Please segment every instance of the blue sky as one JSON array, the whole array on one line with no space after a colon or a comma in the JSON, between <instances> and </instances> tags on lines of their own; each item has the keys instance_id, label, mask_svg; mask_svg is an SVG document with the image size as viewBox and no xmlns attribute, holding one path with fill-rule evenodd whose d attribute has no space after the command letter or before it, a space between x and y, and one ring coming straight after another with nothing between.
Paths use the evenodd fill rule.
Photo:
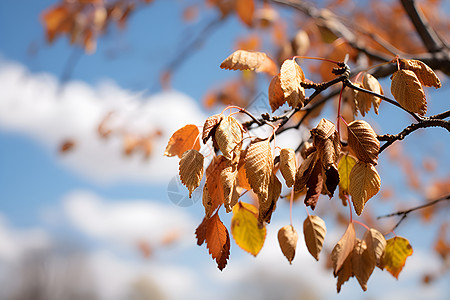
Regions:
<instances>
[{"instance_id":1,"label":"blue sky","mask_svg":"<svg viewBox=\"0 0 450 300\"><path fill-rule=\"evenodd\" d=\"M270 298L274 292L286 299L313 296L320 299L369 298L398 299L399 295L412 299L447 299L450 294L448 273L430 286L422 286L419 281L424 270L439 269L440 261L436 254L428 252L438 229L416 220L408 220L397 230L397 234L407 237L415 249L398 281L385 272L375 271L364 295L354 279L344 285L340 295L335 295L335 281L330 271L324 269L325 255L318 264L308 254L300 237L298 253L293 265L289 266L278 247L276 231L288 222L287 203L281 203L268 230L268 237L261 253L256 259L245 253L232 243L231 258L225 272L219 272L204 246L198 248L193 234L195 227L201 222L203 211L200 200L189 207L180 207L173 204L167 196L167 186L177 173L177 158L162 158L163 149L172 132L188 123L202 125L205 118L219 110L205 111L200 101L209 88L237 74L219 69L220 62L232 52L236 36L244 36L247 32L235 17L229 18L194 54L185 60L172 79L172 91L161 91L158 83L160 72L179 54L186 39L191 38L199 23L187 25L181 20L183 8L188 4L177 1L158 1L134 14L123 31L115 29L99 40L97 51L94 55L82 55L68 81L64 84L60 81L67 59L74 50L64 37L47 46L38 14L55 1L1 1L0 7L0 282L6 287L11 281L7 273L18 269L27 253L71 245L83 253L94 282L93 287L102 299L126 299L131 286L141 279L171 299L202 299L213 296L221 298ZM434 179L449 177L450 142L443 129L431 129L410 135L403 144L403 153L413 159L415 168L421 170L423 157L432 158L437 166L435 171L421 176L425 186ZM161 127L164 135L155 143L153 156L147 161L138 155L123 157L120 139L100 140L95 131L99 121L112 109L118 113L113 125L138 132ZM395 187L395 197L389 203L373 198L375 215L385 214L401 207L410 207L423 202L419 192L410 191L400 165L386 155L381 155L378 170L382 178L382 185ZM370 113L366 118L378 133L396 133L413 120L396 108L382 103L379 116ZM442 91L427 90L429 115L448 109L446 81L443 77ZM327 215L328 232L326 246L330 249L344 231L335 225L334 217ZM66 138L73 138L77 143L74 151L63 155L58 154L59 145ZM154 247L153 254L147 259L138 252L136 244L143 241ZM295 206L295 225L299 232L305 215L303 207ZM178 238L169 246L161 245L161 240L175 233ZM325 211L329 201L322 198L317 211ZM330 120L334 114L329 107L324 113ZM5 298L10 289L0 292L0 298ZM385 93L389 90L388 81L383 81ZM437 217L449 220L444 211ZM223 216L225 224L229 225L229 216Z\"/></svg>"}]
</instances>

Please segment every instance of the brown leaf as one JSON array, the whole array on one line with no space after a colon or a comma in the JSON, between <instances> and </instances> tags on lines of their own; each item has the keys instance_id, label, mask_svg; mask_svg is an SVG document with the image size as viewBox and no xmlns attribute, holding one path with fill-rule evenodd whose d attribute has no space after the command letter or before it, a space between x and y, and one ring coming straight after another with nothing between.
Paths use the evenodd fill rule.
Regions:
<instances>
[{"instance_id":1,"label":"brown leaf","mask_svg":"<svg viewBox=\"0 0 450 300\"><path fill-rule=\"evenodd\" d=\"M197 126L192 124L188 124L175 132L170 138L164 153L165 156L171 157L176 155L181 158L184 152L191 149L200 150L200 144L197 138L199 135L199 131Z\"/></svg>"},{"instance_id":2,"label":"brown leaf","mask_svg":"<svg viewBox=\"0 0 450 300\"><path fill-rule=\"evenodd\" d=\"M220 68L224 69L235 70L253 70L257 72L264 72L270 75L274 76L278 73L278 69L276 65L271 58L268 57L265 53L261 52L254 52L242 50L238 50L234 52L221 63Z\"/></svg>"},{"instance_id":3,"label":"brown leaf","mask_svg":"<svg viewBox=\"0 0 450 300\"><path fill-rule=\"evenodd\" d=\"M213 211L212 208L212 200L209 194L208 187L205 183L203 190L202 199L202 203L204 207L205 211L205 217L210 217Z\"/></svg>"},{"instance_id":4,"label":"brown leaf","mask_svg":"<svg viewBox=\"0 0 450 300\"><path fill-rule=\"evenodd\" d=\"M179 163L179 173L181 181L189 190L189 197L191 197L192 193L200 184L201 180L203 176L203 168L204 156L196 150L192 149L186 151L182 156Z\"/></svg>"},{"instance_id":5,"label":"brown leaf","mask_svg":"<svg viewBox=\"0 0 450 300\"><path fill-rule=\"evenodd\" d=\"M229 162L226 158L221 155L214 157L210 164L206 170L206 181L205 186L207 186L209 196L211 200L211 207L209 211L206 215L208 217L225 201L224 196L224 191L223 186L221 180L221 176L222 170L226 168Z\"/></svg>"},{"instance_id":6,"label":"brown leaf","mask_svg":"<svg viewBox=\"0 0 450 300\"><path fill-rule=\"evenodd\" d=\"M336 133L335 125L330 121L326 119L322 118L318 124L317 127L311 130L311 135L323 139L328 139L332 137L332 135Z\"/></svg>"},{"instance_id":7,"label":"brown leaf","mask_svg":"<svg viewBox=\"0 0 450 300\"><path fill-rule=\"evenodd\" d=\"M379 175L375 168L372 164L359 161L355 164L350 173L349 180L350 180L349 187L349 193L351 196L355 211L359 216L362 212L366 202L376 194L378 193L381 184L381 180Z\"/></svg>"},{"instance_id":8,"label":"brown leaf","mask_svg":"<svg viewBox=\"0 0 450 300\"><path fill-rule=\"evenodd\" d=\"M258 140L254 141L248 146L247 151L245 158L245 168L248 181L253 190L258 196L261 202L265 202L268 198L269 190L269 186L271 179L273 168L273 161L270 144L268 139L266 140Z\"/></svg>"},{"instance_id":9,"label":"brown leaf","mask_svg":"<svg viewBox=\"0 0 450 300\"><path fill-rule=\"evenodd\" d=\"M318 261L319 259L319 255L322 249L326 232L326 228L325 223L320 217L312 215L313 216L308 216L305 220L303 224L303 229L305 241L308 250L314 258Z\"/></svg>"},{"instance_id":10,"label":"brown leaf","mask_svg":"<svg viewBox=\"0 0 450 300\"><path fill-rule=\"evenodd\" d=\"M419 80L413 71L407 70L399 70L394 73L392 77L391 88L391 92L394 97L400 105L409 111L417 113L420 115L425 115L427 110L427 104L424 92Z\"/></svg>"},{"instance_id":11,"label":"brown leaf","mask_svg":"<svg viewBox=\"0 0 450 300\"><path fill-rule=\"evenodd\" d=\"M336 277L338 277L337 282L337 292L339 293L341 289L341 286L352 277L354 276L353 272L352 259L352 254L350 254L345 260L341 268L338 272L333 275Z\"/></svg>"},{"instance_id":12,"label":"brown leaf","mask_svg":"<svg viewBox=\"0 0 450 300\"><path fill-rule=\"evenodd\" d=\"M325 185L328 193L327 193L330 198L334 196L334 192L340 181L339 173L335 165L332 165L329 169L325 171Z\"/></svg>"},{"instance_id":13,"label":"brown leaf","mask_svg":"<svg viewBox=\"0 0 450 300\"><path fill-rule=\"evenodd\" d=\"M249 27L252 27L253 21L253 17L255 9L255 7L254 0L236 0L235 3L235 10L241 21Z\"/></svg>"},{"instance_id":14,"label":"brown leaf","mask_svg":"<svg viewBox=\"0 0 450 300\"><path fill-rule=\"evenodd\" d=\"M291 263L295 256L295 252L298 239L298 235L296 231L292 225L287 225L283 227L278 231L278 239L280 247L284 255L288 260L291 265Z\"/></svg>"},{"instance_id":15,"label":"brown leaf","mask_svg":"<svg viewBox=\"0 0 450 300\"><path fill-rule=\"evenodd\" d=\"M229 160L238 160L243 136L243 129L241 125L234 117L228 116L221 121L215 132L215 139L217 143L219 148L222 152L225 158Z\"/></svg>"},{"instance_id":16,"label":"brown leaf","mask_svg":"<svg viewBox=\"0 0 450 300\"><path fill-rule=\"evenodd\" d=\"M320 163L316 163L307 183L306 184L307 191L306 196L304 202L306 206L309 206L314 210L317 203L319 197L322 191L323 185L323 181L322 166Z\"/></svg>"},{"instance_id":17,"label":"brown leaf","mask_svg":"<svg viewBox=\"0 0 450 300\"><path fill-rule=\"evenodd\" d=\"M230 239L228 231L220 219L217 212L210 218L204 218L202 222L196 230L197 242L199 246L203 244L206 240L207 247L212 258L216 260L218 267L221 271L226 266L230 251Z\"/></svg>"},{"instance_id":18,"label":"brown leaf","mask_svg":"<svg viewBox=\"0 0 450 300\"><path fill-rule=\"evenodd\" d=\"M295 192L298 192L304 189L310 177L317 162L317 151L313 151L315 152L310 153L307 158L303 161L297 171L295 180L294 187Z\"/></svg>"},{"instance_id":19,"label":"brown leaf","mask_svg":"<svg viewBox=\"0 0 450 300\"><path fill-rule=\"evenodd\" d=\"M211 137L215 137L215 132L219 124L222 120L223 118L223 114L217 114L207 118L205 122L203 127L202 138L204 144L206 144L207 140Z\"/></svg>"},{"instance_id":20,"label":"brown leaf","mask_svg":"<svg viewBox=\"0 0 450 300\"><path fill-rule=\"evenodd\" d=\"M376 134L370 125L366 122L362 120L355 120L348 125L348 144L351 149L354 153L358 160L376 165L377 163L380 144Z\"/></svg>"},{"instance_id":21,"label":"brown leaf","mask_svg":"<svg viewBox=\"0 0 450 300\"><path fill-rule=\"evenodd\" d=\"M302 107L305 99L305 92L304 88L299 84L305 80L304 74L300 66L294 61L296 60L288 59L283 62L281 67L280 74L280 84L284 94L285 99L292 108Z\"/></svg>"},{"instance_id":22,"label":"brown leaf","mask_svg":"<svg viewBox=\"0 0 450 300\"><path fill-rule=\"evenodd\" d=\"M239 194L236 190L236 181L238 172L237 171L237 164L233 164L229 161L227 161L227 165L220 174L221 179L221 183L223 187L224 195L224 204L227 213L231 212L233 207L237 202L239 198Z\"/></svg>"},{"instance_id":23,"label":"brown leaf","mask_svg":"<svg viewBox=\"0 0 450 300\"><path fill-rule=\"evenodd\" d=\"M416 75L421 84L428 87L434 86L435 88L439 88L441 87L441 83L439 79L432 69L427 65L421 61L417 60L409 59L401 59L400 62L405 64L404 68L413 71Z\"/></svg>"},{"instance_id":24,"label":"brown leaf","mask_svg":"<svg viewBox=\"0 0 450 300\"><path fill-rule=\"evenodd\" d=\"M334 273L335 277L338 273L347 257L351 254L356 242L356 236L354 227L353 223L350 223L347 228L347 229L342 237L332 250L331 256L333 264Z\"/></svg>"},{"instance_id":25,"label":"brown leaf","mask_svg":"<svg viewBox=\"0 0 450 300\"><path fill-rule=\"evenodd\" d=\"M296 34L293 40L293 48L296 56L301 56L305 55L308 50L310 46L310 40L307 32L303 30L299 30Z\"/></svg>"},{"instance_id":26,"label":"brown leaf","mask_svg":"<svg viewBox=\"0 0 450 300\"><path fill-rule=\"evenodd\" d=\"M378 114L378 109L381 102L381 98L375 96L364 92L358 91L356 97L356 99L359 110L363 117L368 112L373 104L375 113ZM378 81L375 77L370 74L366 73L363 78L362 87L367 90L383 95L383 91Z\"/></svg>"},{"instance_id":27,"label":"brown leaf","mask_svg":"<svg viewBox=\"0 0 450 300\"><path fill-rule=\"evenodd\" d=\"M287 187L292 187L295 181L295 176L297 168L296 163L296 158L294 150L290 148L285 148L280 151L280 170L282 175L286 182Z\"/></svg>"},{"instance_id":28,"label":"brown leaf","mask_svg":"<svg viewBox=\"0 0 450 300\"><path fill-rule=\"evenodd\" d=\"M358 111L357 104L358 106L357 95L359 94L358 90L350 88L351 87L345 87L342 93L342 101L343 103L347 103L351 109L353 113L353 116L356 116ZM361 87L361 84L355 81L354 85Z\"/></svg>"},{"instance_id":29,"label":"brown leaf","mask_svg":"<svg viewBox=\"0 0 450 300\"><path fill-rule=\"evenodd\" d=\"M370 228L372 229L366 231L363 238L367 246L367 250L372 257L371 259L375 260L377 266L381 267L382 263L382 257L383 257L386 245L386 241L383 235L377 230L373 228Z\"/></svg>"},{"instance_id":30,"label":"brown leaf","mask_svg":"<svg viewBox=\"0 0 450 300\"><path fill-rule=\"evenodd\" d=\"M375 257L371 256L367 248L366 241L357 239L352 255L352 267L354 276L356 277L362 289L365 291L367 290L367 282L371 275L375 267L376 263Z\"/></svg>"},{"instance_id":31,"label":"brown leaf","mask_svg":"<svg viewBox=\"0 0 450 300\"><path fill-rule=\"evenodd\" d=\"M65 153L70 151L73 150L76 145L76 142L72 139L67 139L61 144L60 149L59 148L60 153L65 154Z\"/></svg>"},{"instance_id":32,"label":"brown leaf","mask_svg":"<svg viewBox=\"0 0 450 300\"><path fill-rule=\"evenodd\" d=\"M272 79L270 83L268 93L269 99L269 103L271 107L273 112L285 103L286 101L283 90L281 88L281 84L279 74L272 78Z\"/></svg>"},{"instance_id":33,"label":"brown leaf","mask_svg":"<svg viewBox=\"0 0 450 300\"><path fill-rule=\"evenodd\" d=\"M268 198L264 203L260 197L258 197L259 203L258 225L260 228L264 226L264 222L270 223L272 214L276 207L276 204L280 196L282 187L281 183L278 179L276 175L272 173L272 175L270 178L270 182L268 188Z\"/></svg>"}]
</instances>

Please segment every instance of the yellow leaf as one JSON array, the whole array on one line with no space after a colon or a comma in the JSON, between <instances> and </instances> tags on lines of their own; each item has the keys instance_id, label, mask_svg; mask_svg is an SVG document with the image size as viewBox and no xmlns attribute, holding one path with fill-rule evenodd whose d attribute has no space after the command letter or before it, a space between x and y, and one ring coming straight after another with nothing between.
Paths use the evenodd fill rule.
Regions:
<instances>
[{"instance_id":1,"label":"yellow leaf","mask_svg":"<svg viewBox=\"0 0 450 300\"><path fill-rule=\"evenodd\" d=\"M197 137L199 136L199 131L197 126L192 124L188 124L183 127L175 132L171 137L166 147L164 155L171 157L176 155L181 158L184 152L191 149L200 150L200 145L199 141Z\"/></svg>"},{"instance_id":2,"label":"yellow leaf","mask_svg":"<svg viewBox=\"0 0 450 300\"><path fill-rule=\"evenodd\" d=\"M298 239L298 235L293 226L291 225L287 225L283 227L278 231L278 239L280 247L284 255L288 260L291 265L291 263L295 256L295 252Z\"/></svg>"},{"instance_id":3,"label":"yellow leaf","mask_svg":"<svg viewBox=\"0 0 450 300\"><path fill-rule=\"evenodd\" d=\"M376 263L375 257L371 256L367 248L367 246L364 240L360 240L358 239L353 251L352 256L352 268L354 276L356 277L362 289L365 291L367 290L367 282L371 275L375 267Z\"/></svg>"},{"instance_id":4,"label":"yellow leaf","mask_svg":"<svg viewBox=\"0 0 450 300\"><path fill-rule=\"evenodd\" d=\"M299 84L305 80L304 74L300 66L294 61L296 60L288 59L284 61L281 67L280 74L280 79L281 89L283 90L284 96L288 103L292 108L302 107L305 99L305 92L304 88Z\"/></svg>"},{"instance_id":5,"label":"yellow leaf","mask_svg":"<svg viewBox=\"0 0 450 300\"><path fill-rule=\"evenodd\" d=\"M376 265L380 267L381 267L382 263L382 257L383 257L386 245L386 241L383 235L377 230L373 228L370 229L365 232L363 239L367 245L367 249L369 253L374 259L376 261Z\"/></svg>"},{"instance_id":6,"label":"yellow leaf","mask_svg":"<svg viewBox=\"0 0 450 300\"><path fill-rule=\"evenodd\" d=\"M296 159L294 150L290 148L285 148L280 151L280 170L282 175L285 180L288 187L292 187L295 181L295 175L297 168L296 163Z\"/></svg>"},{"instance_id":7,"label":"yellow leaf","mask_svg":"<svg viewBox=\"0 0 450 300\"><path fill-rule=\"evenodd\" d=\"M318 261L319 259L319 255L322 249L323 244L326 233L326 228L325 223L320 217L312 215L314 216L308 216L305 220L303 224L303 229L305 241L308 250L314 258Z\"/></svg>"},{"instance_id":8,"label":"yellow leaf","mask_svg":"<svg viewBox=\"0 0 450 300\"><path fill-rule=\"evenodd\" d=\"M349 186L349 179L350 173L353 167L356 163L356 162L355 158L354 158L347 153L347 154L343 155L340 160L338 164L338 169L340 181L339 182L339 186L342 191L344 191L348 192Z\"/></svg>"},{"instance_id":9,"label":"yellow leaf","mask_svg":"<svg viewBox=\"0 0 450 300\"><path fill-rule=\"evenodd\" d=\"M427 108L427 104L424 91L419 80L414 72L409 70L399 70L394 73L392 77L391 88L391 92L394 97L400 105L409 111L417 113L421 115L425 115Z\"/></svg>"},{"instance_id":10,"label":"yellow leaf","mask_svg":"<svg viewBox=\"0 0 450 300\"><path fill-rule=\"evenodd\" d=\"M413 71L416 75L422 85L425 86L429 87L434 86L435 88L439 88L441 87L441 83L439 79L432 69L427 65L421 61L417 60L409 59L410 60L401 59L400 61L401 63L405 63L405 69Z\"/></svg>"},{"instance_id":11,"label":"yellow leaf","mask_svg":"<svg viewBox=\"0 0 450 300\"><path fill-rule=\"evenodd\" d=\"M192 193L200 184L201 180L203 176L203 168L204 156L196 150L192 149L185 152L182 156L179 163L179 173L181 181L189 190L189 197L191 197Z\"/></svg>"},{"instance_id":12,"label":"yellow leaf","mask_svg":"<svg viewBox=\"0 0 450 300\"><path fill-rule=\"evenodd\" d=\"M233 216L231 222L231 233L237 245L242 249L256 257L264 245L266 234L266 227L258 228L258 209L254 205L242 202L238 202L238 204L233 207Z\"/></svg>"},{"instance_id":13,"label":"yellow leaf","mask_svg":"<svg viewBox=\"0 0 450 300\"><path fill-rule=\"evenodd\" d=\"M220 68L224 69L237 70L254 70L257 72L264 72L274 76L278 73L278 69L272 59L268 57L265 53L261 52L256 52L241 50L237 50L229 56L221 63Z\"/></svg>"},{"instance_id":14,"label":"yellow leaf","mask_svg":"<svg viewBox=\"0 0 450 300\"><path fill-rule=\"evenodd\" d=\"M391 273L394 277L398 279L398 275L402 270L405 264L407 257L412 255L413 251L412 247L407 239L397 236L386 241L386 245L385 252L383 259L383 264L387 271Z\"/></svg>"},{"instance_id":15,"label":"yellow leaf","mask_svg":"<svg viewBox=\"0 0 450 300\"><path fill-rule=\"evenodd\" d=\"M380 188L381 182L380 176L375 168L372 164L358 161L352 169L350 173L349 180L350 180L349 187L349 193L351 196L355 211L359 216L362 212L366 202L376 194L377 194Z\"/></svg>"},{"instance_id":16,"label":"yellow leaf","mask_svg":"<svg viewBox=\"0 0 450 300\"><path fill-rule=\"evenodd\" d=\"M333 263L333 267L335 276L336 276L343 265L344 262L347 258L352 252L356 242L356 235L353 223L350 223L347 228L344 234L332 250L331 257Z\"/></svg>"},{"instance_id":17,"label":"yellow leaf","mask_svg":"<svg viewBox=\"0 0 450 300\"><path fill-rule=\"evenodd\" d=\"M273 161L270 144L268 139L266 140L260 140L254 141L248 146L245 158L245 169L248 181L253 190L258 196L261 202L265 202L268 198L269 188L269 184L271 179L273 168Z\"/></svg>"},{"instance_id":18,"label":"yellow leaf","mask_svg":"<svg viewBox=\"0 0 450 300\"><path fill-rule=\"evenodd\" d=\"M228 160L232 160L239 159L241 144L243 136L243 129L241 125L235 118L228 116L222 120L216 130L215 135L215 139L217 143L219 148L223 154Z\"/></svg>"},{"instance_id":19,"label":"yellow leaf","mask_svg":"<svg viewBox=\"0 0 450 300\"><path fill-rule=\"evenodd\" d=\"M379 141L376 134L370 125L366 122L362 120L355 120L348 125L348 144L351 149L354 153L358 160L376 165L377 163L380 146L380 142Z\"/></svg>"}]
</instances>

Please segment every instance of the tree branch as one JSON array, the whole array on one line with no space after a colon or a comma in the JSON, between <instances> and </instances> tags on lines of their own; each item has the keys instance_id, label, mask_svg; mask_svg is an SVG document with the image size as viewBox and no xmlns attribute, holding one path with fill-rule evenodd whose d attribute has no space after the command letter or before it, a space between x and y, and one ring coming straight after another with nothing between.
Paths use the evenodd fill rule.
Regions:
<instances>
[{"instance_id":1,"label":"tree branch","mask_svg":"<svg viewBox=\"0 0 450 300\"><path fill-rule=\"evenodd\" d=\"M416 123L414 123L407 127L399 133L394 135L388 134L380 136L377 136L378 140L387 142L381 146L379 152L380 153L385 150L388 146L392 145L395 141L399 140L403 140L405 137L418 129L422 128L435 127L442 127L446 129L450 132L450 121L443 120L439 119L434 119L428 118Z\"/></svg>"},{"instance_id":2,"label":"tree branch","mask_svg":"<svg viewBox=\"0 0 450 300\"><path fill-rule=\"evenodd\" d=\"M431 27L428 22L425 18L420 10L418 10L417 6L414 0L401 0L402 5L420 37L424 45L430 53L440 52L444 47L444 46L434 30Z\"/></svg>"},{"instance_id":3,"label":"tree branch","mask_svg":"<svg viewBox=\"0 0 450 300\"><path fill-rule=\"evenodd\" d=\"M408 215L408 214L417 210L425 208L430 206L435 205L440 202L450 200L450 195L448 195L443 197L429 202L416 207L411 208L406 210L400 211L393 213L385 215L379 216L377 217L378 221L379 219L391 217L396 216L401 216L401 218L397 223L392 230L393 231L399 226Z\"/></svg>"}]
</instances>

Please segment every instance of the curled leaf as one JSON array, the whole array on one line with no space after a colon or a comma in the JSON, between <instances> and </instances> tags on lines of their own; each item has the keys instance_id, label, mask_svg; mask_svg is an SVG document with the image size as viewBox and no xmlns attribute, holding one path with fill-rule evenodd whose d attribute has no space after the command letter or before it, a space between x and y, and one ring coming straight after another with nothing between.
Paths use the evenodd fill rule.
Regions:
<instances>
[{"instance_id":1,"label":"curled leaf","mask_svg":"<svg viewBox=\"0 0 450 300\"><path fill-rule=\"evenodd\" d=\"M313 151L315 152L310 153L307 158L303 161L297 171L294 186L295 193L301 191L305 188L307 183L309 180L314 169L315 165L317 161L317 151Z\"/></svg>"},{"instance_id":2,"label":"curled leaf","mask_svg":"<svg viewBox=\"0 0 450 300\"><path fill-rule=\"evenodd\" d=\"M217 143L219 148L222 152L224 156L229 160L239 159L240 149L243 136L243 129L241 125L234 117L228 116L222 120L216 130L215 135L215 139Z\"/></svg>"},{"instance_id":3,"label":"curled leaf","mask_svg":"<svg viewBox=\"0 0 450 300\"><path fill-rule=\"evenodd\" d=\"M308 216L305 220L303 224L303 229L305 241L308 250L313 257L318 261L319 259L319 255L322 249L326 232L326 228L325 223L320 217L312 215L313 216Z\"/></svg>"},{"instance_id":4,"label":"curled leaf","mask_svg":"<svg viewBox=\"0 0 450 300\"><path fill-rule=\"evenodd\" d=\"M370 125L366 122L362 120L355 120L348 125L348 144L351 149L354 153L358 160L376 165L377 163L380 144L376 134Z\"/></svg>"},{"instance_id":5,"label":"curled leaf","mask_svg":"<svg viewBox=\"0 0 450 300\"><path fill-rule=\"evenodd\" d=\"M372 164L359 161L355 165L352 169L350 173L349 180L350 180L349 187L349 193L351 196L355 211L359 216L362 212L366 202L376 194L377 194L380 188L381 182L380 176L375 168Z\"/></svg>"},{"instance_id":6,"label":"curled leaf","mask_svg":"<svg viewBox=\"0 0 450 300\"><path fill-rule=\"evenodd\" d=\"M281 183L278 179L276 175L272 173L268 187L268 195L267 200L263 201L258 195L259 204L258 225L261 228L266 223L270 223L272 214L276 207L276 204L280 196L282 187Z\"/></svg>"},{"instance_id":7,"label":"curled leaf","mask_svg":"<svg viewBox=\"0 0 450 300\"><path fill-rule=\"evenodd\" d=\"M391 92L394 97L400 105L409 111L417 113L421 115L425 115L427 108L427 104L424 91L419 80L414 72L409 70L399 70L394 73L392 77L391 88Z\"/></svg>"},{"instance_id":8,"label":"curled leaf","mask_svg":"<svg viewBox=\"0 0 450 300\"><path fill-rule=\"evenodd\" d=\"M200 150L200 144L197 138L199 135L199 131L197 126L192 124L188 124L183 127L175 132L170 138L165 150L164 155L171 157L176 155L181 158L184 152L191 149Z\"/></svg>"},{"instance_id":9,"label":"curled leaf","mask_svg":"<svg viewBox=\"0 0 450 300\"><path fill-rule=\"evenodd\" d=\"M229 161L227 161L227 166L220 172L221 183L223 187L224 195L224 205L227 212L231 212L233 206L238 202L239 194L236 189L236 181L238 172L237 169L237 164L233 164Z\"/></svg>"},{"instance_id":10,"label":"curled leaf","mask_svg":"<svg viewBox=\"0 0 450 300\"><path fill-rule=\"evenodd\" d=\"M441 83L439 79L432 69L427 65L421 61L417 60L409 59L401 59L400 61L405 69L413 71L416 75L418 79L423 86L439 88L441 87Z\"/></svg>"},{"instance_id":11,"label":"curled leaf","mask_svg":"<svg viewBox=\"0 0 450 300\"><path fill-rule=\"evenodd\" d=\"M282 65L280 72L280 79L281 89L283 90L284 96L288 103L292 108L302 107L305 99L305 92L304 88L299 84L305 80L304 73L300 67L295 61L291 59L286 59Z\"/></svg>"},{"instance_id":12,"label":"curled leaf","mask_svg":"<svg viewBox=\"0 0 450 300\"><path fill-rule=\"evenodd\" d=\"M242 249L254 256L258 254L263 247L266 235L266 227L259 228L258 223L258 217L257 219L258 209L254 205L242 202L238 202L238 204L233 207L233 216L231 222L231 233L237 245Z\"/></svg>"},{"instance_id":13,"label":"curled leaf","mask_svg":"<svg viewBox=\"0 0 450 300\"><path fill-rule=\"evenodd\" d=\"M335 126L332 122L324 118L322 118L318 124L317 127L311 130L311 134L318 137L322 139L327 139L331 138L333 134L335 134L336 131Z\"/></svg>"},{"instance_id":14,"label":"curled leaf","mask_svg":"<svg viewBox=\"0 0 450 300\"><path fill-rule=\"evenodd\" d=\"M368 112L373 104L374 110L377 115L378 113L378 109L381 102L381 98L364 92L358 91L356 97L358 108L363 117ZM375 77L370 74L366 73L363 78L362 87L367 90L383 95L383 91L381 85Z\"/></svg>"},{"instance_id":15,"label":"curled leaf","mask_svg":"<svg viewBox=\"0 0 450 300\"><path fill-rule=\"evenodd\" d=\"M209 138L214 136L217 127L222 120L223 118L223 114L217 114L207 118L204 124L203 128L202 137L203 143L206 143Z\"/></svg>"},{"instance_id":16,"label":"curled leaf","mask_svg":"<svg viewBox=\"0 0 450 300\"><path fill-rule=\"evenodd\" d=\"M189 190L189 197L191 197L192 193L200 184L201 180L203 176L203 167L204 157L201 153L194 149L192 149L185 152L182 156L179 163L179 173L181 181Z\"/></svg>"},{"instance_id":17,"label":"curled leaf","mask_svg":"<svg viewBox=\"0 0 450 300\"><path fill-rule=\"evenodd\" d=\"M280 247L284 255L288 260L291 265L291 263L295 256L295 252L298 239L298 235L296 231L292 225L287 225L283 227L278 231L278 239Z\"/></svg>"},{"instance_id":18,"label":"curled leaf","mask_svg":"<svg viewBox=\"0 0 450 300\"><path fill-rule=\"evenodd\" d=\"M271 75L275 75L279 72L273 60L268 57L265 53L261 52L254 52L242 50L237 50L229 56L221 63L220 68L224 69L237 70L253 70L257 72L265 72Z\"/></svg>"},{"instance_id":19,"label":"curled leaf","mask_svg":"<svg viewBox=\"0 0 450 300\"><path fill-rule=\"evenodd\" d=\"M295 174L297 169L296 164L296 159L294 150L290 148L285 148L280 151L280 170L282 175L285 180L288 187L292 187L295 181Z\"/></svg>"}]
</instances>

